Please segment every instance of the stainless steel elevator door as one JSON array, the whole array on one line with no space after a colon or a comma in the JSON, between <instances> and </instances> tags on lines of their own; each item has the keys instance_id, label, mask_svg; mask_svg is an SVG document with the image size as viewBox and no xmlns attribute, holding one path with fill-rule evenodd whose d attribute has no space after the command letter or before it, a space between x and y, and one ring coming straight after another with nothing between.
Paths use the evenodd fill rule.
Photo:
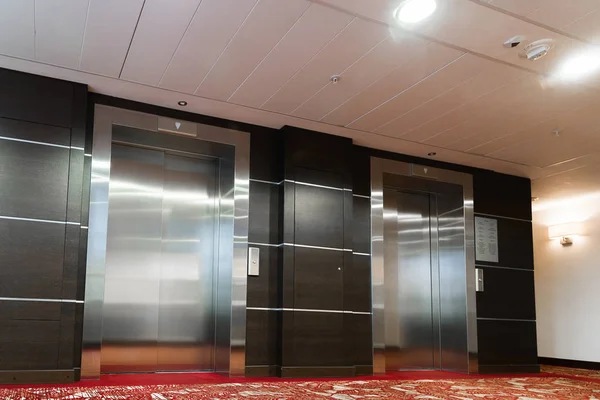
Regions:
<instances>
[{"instance_id":1,"label":"stainless steel elevator door","mask_svg":"<svg viewBox=\"0 0 600 400\"><path fill-rule=\"evenodd\" d=\"M436 284L433 263L437 264L436 258L435 215L432 219L431 210L435 211L435 199L428 194L403 192L385 188L384 193L384 271L385 309L384 313L386 370L427 369L435 369L439 358L439 346L437 346L439 327L435 322L436 312L434 305L434 288Z\"/></svg>"},{"instance_id":2,"label":"stainless steel elevator door","mask_svg":"<svg viewBox=\"0 0 600 400\"><path fill-rule=\"evenodd\" d=\"M162 151L113 144L109 193L106 269L101 360L101 372L110 372L209 370L214 369L214 322L213 287L217 222L217 166L215 161L166 153Z\"/></svg>"}]
</instances>

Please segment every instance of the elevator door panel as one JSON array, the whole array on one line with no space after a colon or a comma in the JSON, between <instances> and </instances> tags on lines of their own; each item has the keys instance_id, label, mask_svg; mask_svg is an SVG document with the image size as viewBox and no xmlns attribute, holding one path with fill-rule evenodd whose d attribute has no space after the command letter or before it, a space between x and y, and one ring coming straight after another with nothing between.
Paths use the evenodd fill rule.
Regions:
<instances>
[{"instance_id":1,"label":"elevator door panel","mask_svg":"<svg viewBox=\"0 0 600 400\"><path fill-rule=\"evenodd\" d=\"M430 196L426 194L407 193L391 190L384 193L385 231L384 235L385 259L384 273L385 279L385 329L386 369L391 370L414 369L434 369L434 334L432 288L432 258Z\"/></svg>"},{"instance_id":2,"label":"elevator door panel","mask_svg":"<svg viewBox=\"0 0 600 400\"><path fill-rule=\"evenodd\" d=\"M101 372L171 371L178 370L208 370L213 368L214 326L213 299L213 271L216 222L215 218L216 166L214 162L201 159L177 156L160 151L115 144L112 149L108 215L107 248L101 363Z\"/></svg>"},{"instance_id":3,"label":"elevator door panel","mask_svg":"<svg viewBox=\"0 0 600 400\"><path fill-rule=\"evenodd\" d=\"M159 303L158 354L158 370L211 370L213 363L214 322L213 305L213 275L215 236L215 200L216 173L214 163L197 159L166 154L165 159L162 216L162 252Z\"/></svg>"}]
</instances>

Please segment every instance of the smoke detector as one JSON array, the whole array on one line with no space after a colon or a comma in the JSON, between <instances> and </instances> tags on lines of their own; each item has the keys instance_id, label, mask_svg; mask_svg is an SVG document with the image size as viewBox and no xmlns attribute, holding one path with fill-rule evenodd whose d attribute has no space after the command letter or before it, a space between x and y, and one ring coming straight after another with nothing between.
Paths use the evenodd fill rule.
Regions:
<instances>
[{"instance_id":1,"label":"smoke detector","mask_svg":"<svg viewBox=\"0 0 600 400\"><path fill-rule=\"evenodd\" d=\"M520 57L525 58L531 61L535 61L546 56L549 52L554 46L554 43L552 39L543 39L532 42L523 48L523 49L519 54Z\"/></svg>"}]
</instances>

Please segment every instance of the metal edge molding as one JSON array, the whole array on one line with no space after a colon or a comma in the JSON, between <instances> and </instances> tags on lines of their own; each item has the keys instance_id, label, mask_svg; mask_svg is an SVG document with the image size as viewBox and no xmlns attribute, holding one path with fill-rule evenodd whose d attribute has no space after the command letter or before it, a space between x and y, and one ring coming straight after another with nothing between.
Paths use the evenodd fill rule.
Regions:
<instances>
[{"instance_id":1,"label":"metal edge molding","mask_svg":"<svg viewBox=\"0 0 600 400\"><path fill-rule=\"evenodd\" d=\"M96 104L94 116L92 153L88 243L83 325L81 377L99 379L100 373L100 359L102 332L102 315L104 299L108 213L108 201L110 174L112 126L119 125L157 132L159 116ZM227 373L232 376L243 376L245 371L246 305L247 278L246 273L248 236L250 135L245 132L196 123L198 130L197 139L235 146L234 175L233 208L233 244L231 265L230 314L229 344L227 362Z\"/></svg>"},{"instance_id":2,"label":"metal edge molding","mask_svg":"<svg viewBox=\"0 0 600 400\"><path fill-rule=\"evenodd\" d=\"M371 157L371 265L372 301L373 374L382 374L386 373L384 318L385 307L384 300L384 225L383 178L384 173L409 176L425 179L414 171L426 168L418 165L375 157ZM463 200L465 224L465 239L466 297L468 373L479 373L478 356L476 305L475 280L474 215L473 186L473 177L469 174L429 167L426 167L438 181L456 184L463 186Z\"/></svg>"}]
</instances>

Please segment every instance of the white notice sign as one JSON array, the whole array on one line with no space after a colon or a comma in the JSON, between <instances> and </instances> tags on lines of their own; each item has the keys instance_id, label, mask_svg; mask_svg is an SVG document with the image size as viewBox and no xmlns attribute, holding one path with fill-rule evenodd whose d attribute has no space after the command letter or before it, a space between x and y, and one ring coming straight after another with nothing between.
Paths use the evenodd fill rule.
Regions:
<instances>
[{"instance_id":1,"label":"white notice sign","mask_svg":"<svg viewBox=\"0 0 600 400\"><path fill-rule=\"evenodd\" d=\"M495 262L499 262L498 253L498 228L496 219L489 218L475 217L475 227L476 249L476 261Z\"/></svg>"}]
</instances>

